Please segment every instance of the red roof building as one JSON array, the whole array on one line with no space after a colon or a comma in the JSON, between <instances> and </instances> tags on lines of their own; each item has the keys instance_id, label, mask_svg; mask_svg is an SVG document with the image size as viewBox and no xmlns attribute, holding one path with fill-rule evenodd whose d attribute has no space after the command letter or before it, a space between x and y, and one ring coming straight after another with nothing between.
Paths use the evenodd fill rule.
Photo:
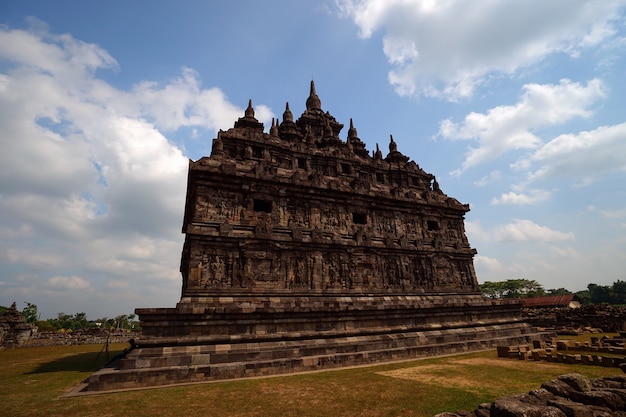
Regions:
<instances>
[{"instance_id":1,"label":"red roof building","mask_svg":"<svg viewBox=\"0 0 626 417\"><path fill-rule=\"evenodd\" d=\"M566 295L559 295L539 297L529 298L524 298L523 301L524 302L523 307L526 308L558 307L580 308L581 304L578 298L575 294L570 294Z\"/></svg>"}]
</instances>

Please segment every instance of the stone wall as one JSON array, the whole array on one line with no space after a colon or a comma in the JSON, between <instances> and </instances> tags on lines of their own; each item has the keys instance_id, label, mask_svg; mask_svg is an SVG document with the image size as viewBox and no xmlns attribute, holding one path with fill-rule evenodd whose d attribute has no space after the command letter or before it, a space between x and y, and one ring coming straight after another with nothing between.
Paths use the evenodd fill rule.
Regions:
<instances>
[{"instance_id":1,"label":"stone wall","mask_svg":"<svg viewBox=\"0 0 626 417\"><path fill-rule=\"evenodd\" d=\"M460 410L453 413L448 412L439 414L435 417L571 417L622 416L626 415L625 409L626 403L626 375L619 375L597 379L590 379L580 374L573 374L560 375L557 379L542 384L540 388L533 390L526 394L516 395L500 398L491 403L480 404L477 409L471 412Z\"/></svg>"},{"instance_id":2,"label":"stone wall","mask_svg":"<svg viewBox=\"0 0 626 417\"><path fill-rule=\"evenodd\" d=\"M116 343L126 343L137 336L137 332L132 332L121 330L110 331L99 329L86 329L70 332L42 332L38 333L31 339L23 343L23 347L47 346L60 345L74 345L95 344Z\"/></svg>"}]
</instances>

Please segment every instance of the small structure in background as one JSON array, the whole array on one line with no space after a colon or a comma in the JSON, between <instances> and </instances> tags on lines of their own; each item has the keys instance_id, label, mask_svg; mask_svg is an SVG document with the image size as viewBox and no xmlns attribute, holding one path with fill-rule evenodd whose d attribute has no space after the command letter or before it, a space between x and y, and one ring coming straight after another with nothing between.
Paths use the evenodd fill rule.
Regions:
<instances>
[{"instance_id":1,"label":"small structure in background","mask_svg":"<svg viewBox=\"0 0 626 417\"><path fill-rule=\"evenodd\" d=\"M545 308L558 307L579 308L581 307L581 303L578 297L574 294L568 294L566 295L560 295L537 297L531 297L522 299L524 300L523 308Z\"/></svg>"},{"instance_id":2,"label":"small structure in background","mask_svg":"<svg viewBox=\"0 0 626 417\"><path fill-rule=\"evenodd\" d=\"M2 315L0 315L0 348L11 348L20 346L33 337L37 332L37 327L31 324L28 324L22 315L17 309L15 301L11 306L4 311Z\"/></svg>"}]
</instances>

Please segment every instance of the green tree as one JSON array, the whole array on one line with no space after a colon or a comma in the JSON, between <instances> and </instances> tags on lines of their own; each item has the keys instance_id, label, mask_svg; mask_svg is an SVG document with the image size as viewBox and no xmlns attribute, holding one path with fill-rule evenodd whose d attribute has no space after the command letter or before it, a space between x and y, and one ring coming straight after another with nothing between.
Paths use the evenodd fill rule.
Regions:
<instances>
[{"instance_id":1,"label":"green tree","mask_svg":"<svg viewBox=\"0 0 626 417\"><path fill-rule=\"evenodd\" d=\"M546 291L546 295L554 296L561 295L567 295L572 294L572 292L564 288L560 288L556 289L549 289Z\"/></svg>"},{"instance_id":2,"label":"green tree","mask_svg":"<svg viewBox=\"0 0 626 417\"><path fill-rule=\"evenodd\" d=\"M611 291L612 304L626 304L626 282L619 280L614 282L612 286Z\"/></svg>"},{"instance_id":3,"label":"green tree","mask_svg":"<svg viewBox=\"0 0 626 417\"><path fill-rule=\"evenodd\" d=\"M535 280L521 279L508 279L508 280L496 282L488 281L481 285L480 286L481 292L486 296L490 298L515 298L536 297L545 295L545 291L542 285Z\"/></svg>"},{"instance_id":4,"label":"green tree","mask_svg":"<svg viewBox=\"0 0 626 417\"><path fill-rule=\"evenodd\" d=\"M480 285L480 289L483 294L487 297L496 299L497 298L503 298L504 292L505 292L504 283L502 282L487 281Z\"/></svg>"},{"instance_id":5,"label":"green tree","mask_svg":"<svg viewBox=\"0 0 626 417\"><path fill-rule=\"evenodd\" d=\"M591 303L595 304L610 303L611 299L610 295L611 291L609 287L607 286L598 285L594 283L590 283L587 287L590 295L590 299Z\"/></svg>"},{"instance_id":6,"label":"green tree","mask_svg":"<svg viewBox=\"0 0 626 417\"><path fill-rule=\"evenodd\" d=\"M27 323L33 324L37 322L39 320L39 316L38 309L36 305L29 302L25 302L26 306L22 311L21 313Z\"/></svg>"}]
</instances>

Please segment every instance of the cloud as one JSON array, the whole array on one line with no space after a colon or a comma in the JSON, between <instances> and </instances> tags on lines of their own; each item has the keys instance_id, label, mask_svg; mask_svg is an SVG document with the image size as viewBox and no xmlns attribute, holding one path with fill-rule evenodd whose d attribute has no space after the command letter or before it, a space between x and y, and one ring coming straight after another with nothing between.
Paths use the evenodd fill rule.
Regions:
<instances>
[{"instance_id":1,"label":"cloud","mask_svg":"<svg viewBox=\"0 0 626 417\"><path fill-rule=\"evenodd\" d=\"M528 219L514 219L513 222L496 226L490 230L485 229L479 221L466 221L465 226L468 239L473 242L477 241L503 243L546 243L560 241L569 241L575 239L574 234L570 232L563 232L551 229L545 226L539 225Z\"/></svg>"},{"instance_id":2,"label":"cloud","mask_svg":"<svg viewBox=\"0 0 626 417\"><path fill-rule=\"evenodd\" d=\"M522 193L510 192L502 195L498 198L493 198L490 204L502 204L525 205L536 204L545 201L550 198L551 193L549 191L537 189L533 189L526 193Z\"/></svg>"},{"instance_id":3,"label":"cloud","mask_svg":"<svg viewBox=\"0 0 626 417\"><path fill-rule=\"evenodd\" d=\"M482 226L479 220L465 220L465 228L468 238L471 242L480 241L488 241L490 238L489 234Z\"/></svg>"},{"instance_id":4,"label":"cloud","mask_svg":"<svg viewBox=\"0 0 626 417\"><path fill-rule=\"evenodd\" d=\"M594 79L583 85L563 79L558 85L544 84L528 84L523 87L524 92L516 105L494 107L484 114L473 112L467 115L462 123L455 123L448 119L441 122L438 136L450 140L470 140L478 142L478 146L469 149L461 168L455 173L458 174L472 167L490 162L509 152L524 149L534 150L541 146L542 140L534 133L539 129L562 124L574 118L588 117L593 113L590 107L599 99L605 96L605 88L600 80Z\"/></svg>"},{"instance_id":5,"label":"cloud","mask_svg":"<svg viewBox=\"0 0 626 417\"><path fill-rule=\"evenodd\" d=\"M336 0L340 13L353 20L359 29L361 38L369 38L378 30L383 31L383 51L391 67L388 78L398 94L410 96L421 95L441 97L454 100L472 95L477 86L488 82L490 77L501 74L510 75L539 62L551 55L561 53L576 58L583 50L607 43L615 36L619 10L626 3L622 0L599 2L588 0L570 0L548 1L532 0L521 2L496 2L487 0L438 2L431 0Z\"/></svg>"},{"instance_id":6,"label":"cloud","mask_svg":"<svg viewBox=\"0 0 626 417\"><path fill-rule=\"evenodd\" d=\"M496 259L481 255L477 255L474 259L475 268L492 272L498 272L503 270L501 263Z\"/></svg>"},{"instance_id":7,"label":"cloud","mask_svg":"<svg viewBox=\"0 0 626 417\"><path fill-rule=\"evenodd\" d=\"M579 251L571 247L560 248L558 247L551 247L550 252L553 256L557 258L574 259L580 259L582 255Z\"/></svg>"},{"instance_id":8,"label":"cloud","mask_svg":"<svg viewBox=\"0 0 626 417\"><path fill-rule=\"evenodd\" d=\"M49 284L53 289L66 290L87 290L90 286L89 282L83 278L78 276L55 276L49 279Z\"/></svg>"},{"instance_id":9,"label":"cloud","mask_svg":"<svg viewBox=\"0 0 626 417\"><path fill-rule=\"evenodd\" d=\"M493 182L500 180L501 176L501 172L498 170L494 170L487 175L478 180L474 182L474 185L481 187L485 186Z\"/></svg>"},{"instance_id":10,"label":"cloud","mask_svg":"<svg viewBox=\"0 0 626 417\"><path fill-rule=\"evenodd\" d=\"M519 161L517 166L530 167L536 166L528 177L528 182L558 178L576 178L580 180L578 186L585 186L591 184L595 178L603 174L618 172L626 172L626 130L626 123L610 126L603 126L591 131L585 131L574 134L566 134L558 136L537 149L530 157Z\"/></svg>"},{"instance_id":11,"label":"cloud","mask_svg":"<svg viewBox=\"0 0 626 417\"><path fill-rule=\"evenodd\" d=\"M183 128L196 131L199 137L230 126L245 111L229 102L225 94L217 88L204 88L194 69L183 68L181 74L164 83L140 81L128 90L117 89L98 76L103 71L117 71L121 67L109 53L97 45L83 42L70 36L50 33L44 23L33 20L31 29L21 30L0 27L0 187L0 255L4 280L3 295L53 291L56 302L63 304L63 291L97 289L103 292L128 287L130 292L149 296L178 293L180 282L178 267L183 236L180 232L188 159L168 136ZM267 106L256 105L257 118L263 122L273 115ZM94 291L89 302L112 309L96 297ZM18 277L32 277L27 286Z\"/></svg>"},{"instance_id":12,"label":"cloud","mask_svg":"<svg viewBox=\"0 0 626 417\"><path fill-rule=\"evenodd\" d=\"M626 207L625 209L607 210L605 210L601 211L602 216L606 218L613 219L626 217Z\"/></svg>"},{"instance_id":13,"label":"cloud","mask_svg":"<svg viewBox=\"0 0 626 417\"><path fill-rule=\"evenodd\" d=\"M493 230L492 235L493 239L497 242L504 243L544 243L558 241L565 241L574 240L574 234L570 232L563 232L551 229L547 227L538 225L530 220L524 219L516 219L511 223L498 226Z\"/></svg>"}]
</instances>

